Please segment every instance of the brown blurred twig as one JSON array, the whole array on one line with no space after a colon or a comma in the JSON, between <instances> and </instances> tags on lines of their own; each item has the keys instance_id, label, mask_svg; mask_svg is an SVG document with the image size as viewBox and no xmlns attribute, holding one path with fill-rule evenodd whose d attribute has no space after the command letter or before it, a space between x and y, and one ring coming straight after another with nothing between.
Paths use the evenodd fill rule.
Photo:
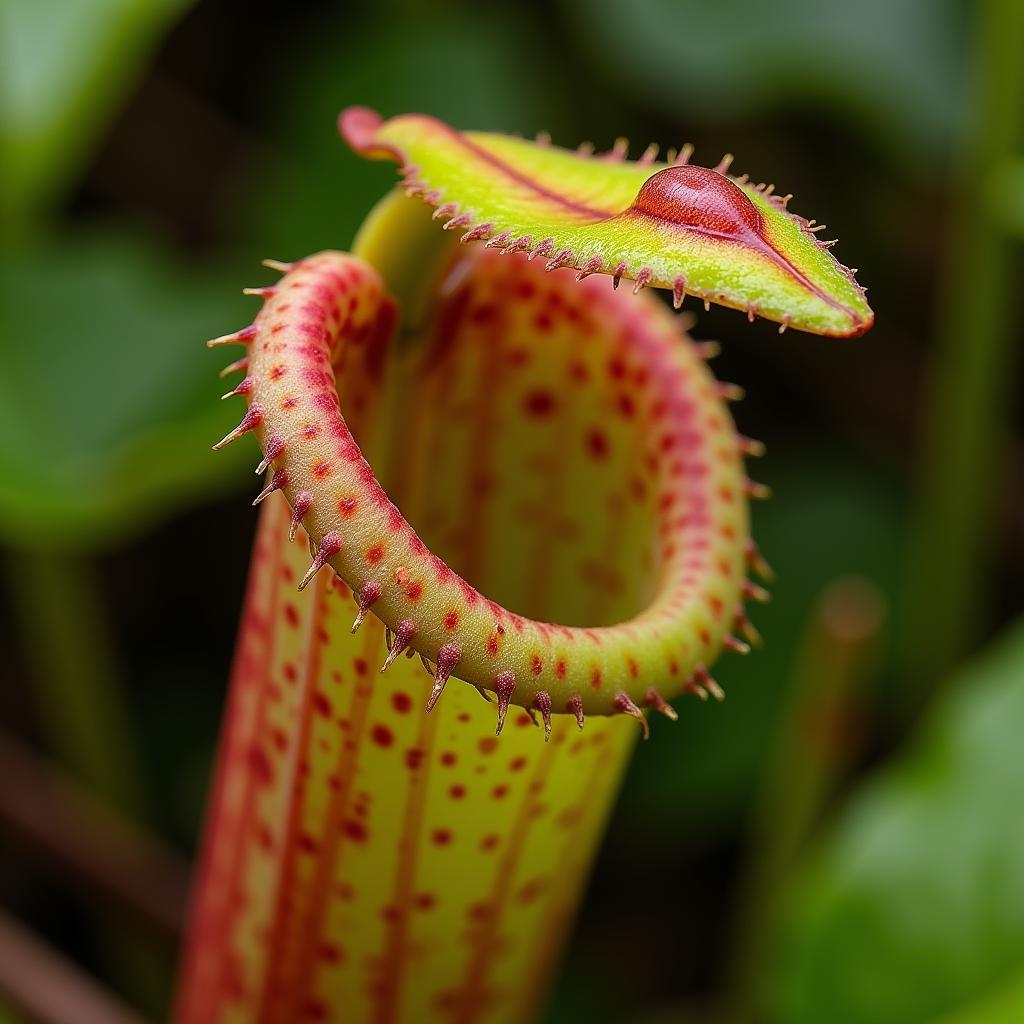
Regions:
<instances>
[{"instance_id":1,"label":"brown blurred twig","mask_svg":"<svg viewBox=\"0 0 1024 1024\"><path fill-rule=\"evenodd\" d=\"M141 1018L114 998L96 982L25 929L13 918L0 909L0 991L16 1009L40 1024L141 1024Z\"/></svg>"},{"instance_id":2,"label":"brown blurred twig","mask_svg":"<svg viewBox=\"0 0 1024 1024\"><path fill-rule=\"evenodd\" d=\"M173 948L180 930L187 888L188 870L183 858L5 732L0 734L0 830L34 857L42 858L63 871L62 876L92 895L98 894L150 929L160 939Z\"/></svg>"},{"instance_id":3,"label":"brown blurred twig","mask_svg":"<svg viewBox=\"0 0 1024 1024\"><path fill-rule=\"evenodd\" d=\"M792 671L789 694L773 749L763 770L759 797L753 813L747 869L739 887L731 992L735 1000L728 1019L743 1022L757 1019L757 1003L778 893L788 879L795 863L825 816L825 807L863 745L865 693L873 678L880 637L886 615L885 598L876 585L858 576L836 579L823 590L811 614Z\"/></svg>"}]
</instances>

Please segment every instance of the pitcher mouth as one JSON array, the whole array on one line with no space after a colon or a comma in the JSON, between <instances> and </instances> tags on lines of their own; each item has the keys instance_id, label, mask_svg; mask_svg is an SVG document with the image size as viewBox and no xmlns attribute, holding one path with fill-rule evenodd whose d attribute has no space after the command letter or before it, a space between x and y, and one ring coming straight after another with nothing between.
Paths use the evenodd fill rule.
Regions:
<instances>
[{"instance_id":1,"label":"pitcher mouth","mask_svg":"<svg viewBox=\"0 0 1024 1024\"><path fill-rule=\"evenodd\" d=\"M357 257L326 251L286 267L278 286L254 290L266 301L252 326L228 338L248 345L245 380L230 393L245 395L249 411L221 445L251 430L258 434L270 479L257 501L280 489L293 507L292 533L307 532L314 557L300 589L328 563L351 590L358 605L354 628L371 612L390 630L382 672L401 654L419 654L435 678L427 706L432 707L453 675L496 697L499 732L510 703L539 713L549 728L551 714L631 714L645 723L644 706L675 715L666 701L684 692L722 695L707 669L722 648L747 649L731 630L750 630L742 601L765 594L744 576L750 559L747 498L762 491L744 478L743 455L757 448L738 436L724 400L736 389L715 383L696 344L680 331L678 318L653 297L616 292L595 281L574 281L570 272L548 273L534 261L465 246L438 297L409 392L397 417L399 464L386 492L365 453L362 438L378 398L398 311L377 271ZM571 446L577 527L585 531L591 562L628 576L629 584L600 614L577 600L546 605L541 594L513 586L514 575L488 569L488 552L514 543L515 516L545 515L545 489L566 482L540 462ZM424 528L436 545L432 551L407 518L413 476L461 474L460 523L475 539L445 539L444 522ZM426 401L445 403L433 420L461 436L454 448L423 451L415 417ZM629 556L608 549L614 534L599 535L584 514L589 493L596 518L618 499L631 519L618 535ZM511 507L487 489L499 486L503 471L535 484L533 508ZM556 572L561 544L554 535L535 563ZM520 419L514 430L500 430L493 417L507 406ZM473 452L497 444L489 465ZM585 597L587 580L575 586Z\"/></svg>"}]
</instances>

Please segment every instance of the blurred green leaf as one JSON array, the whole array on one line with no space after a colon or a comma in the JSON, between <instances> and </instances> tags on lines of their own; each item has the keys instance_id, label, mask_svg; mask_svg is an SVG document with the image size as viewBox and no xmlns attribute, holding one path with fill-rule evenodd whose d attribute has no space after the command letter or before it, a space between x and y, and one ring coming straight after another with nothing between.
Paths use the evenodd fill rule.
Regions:
<instances>
[{"instance_id":1,"label":"blurred green leaf","mask_svg":"<svg viewBox=\"0 0 1024 1024\"><path fill-rule=\"evenodd\" d=\"M212 455L210 447L242 414L241 406L216 401L223 388L216 371L241 351L207 352L204 339L243 326L256 310L238 293L239 272L219 272L176 265L153 245L134 237L93 233L0 255L0 531L15 543L80 548L147 525L155 517L173 514L190 500L224 492L238 482L227 467L256 462L254 449Z\"/></svg>"},{"instance_id":2,"label":"blurred green leaf","mask_svg":"<svg viewBox=\"0 0 1024 1024\"><path fill-rule=\"evenodd\" d=\"M822 108L832 117L842 109L888 141L900 156L914 159L941 150L956 127L962 105L961 15L956 0L861 0L857 3L822 4L819 0L780 0L768 6L758 0L710 4L698 0L641 0L627 4L614 0L563 0L571 29L605 76L630 90L648 106L674 119L683 111L700 118L752 114L784 101Z\"/></svg>"},{"instance_id":3,"label":"blurred green leaf","mask_svg":"<svg viewBox=\"0 0 1024 1024\"><path fill-rule=\"evenodd\" d=\"M414 6L386 3L326 18L300 39L291 64L284 55L280 75L289 86L279 94L280 109L270 111L277 143L288 157L248 184L242 195L240 230L276 257L290 258L326 247L346 248L372 204L394 185L393 169L355 157L340 139L335 126L338 112L348 104L366 104L388 115L408 111L425 111L459 126L533 132L543 128L557 130L567 119L567 90L557 61L545 59L545 33L536 13L527 7L504 11L499 5L462 5L456 10L419 9Z\"/></svg>"},{"instance_id":4,"label":"blurred green leaf","mask_svg":"<svg viewBox=\"0 0 1024 1024\"><path fill-rule=\"evenodd\" d=\"M991 169L985 188L985 204L989 215L995 223L1014 236L1024 239L1024 158L1003 161Z\"/></svg>"},{"instance_id":5,"label":"blurred green leaf","mask_svg":"<svg viewBox=\"0 0 1024 1024\"><path fill-rule=\"evenodd\" d=\"M14 1009L4 1002L0 1002L0 1024L22 1024L24 1018L17 1014Z\"/></svg>"},{"instance_id":6,"label":"blurred green leaf","mask_svg":"<svg viewBox=\"0 0 1024 1024\"><path fill-rule=\"evenodd\" d=\"M844 816L837 831L792 894L775 968L774 1020L791 1024L862 1024L916 1024L956 1010L1017 979L1024 959L1024 760L1020 755L1020 737L1024 727L1024 624L1020 624L956 681L956 687L929 718L908 754L869 785Z\"/></svg>"},{"instance_id":7,"label":"blurred green leaf","mask_svg":"<svg viewBox=\"0 0 1024 1024\"><path fill-rule=\"evenodd\" d=\"M192 0L5 0L0 6L0 164L3 168L0 211L6 218L27 219L31 211L50 202L69 184L122 97L138 77L161 33Z\"/></svg>"},{"instance_id":8,"label":"blurred green leaf","mask_svg":"<svg viewBox=\"0 0 1024 1024\"><path fill-rule=\"evenodd\" d=\"M1024 973L1020 973L1013 978L1011 982L991 996L987 996L971 1006L944 1017L937 1024L1019 1024L1024 1018Z\"/></svg>"}]
</instances>

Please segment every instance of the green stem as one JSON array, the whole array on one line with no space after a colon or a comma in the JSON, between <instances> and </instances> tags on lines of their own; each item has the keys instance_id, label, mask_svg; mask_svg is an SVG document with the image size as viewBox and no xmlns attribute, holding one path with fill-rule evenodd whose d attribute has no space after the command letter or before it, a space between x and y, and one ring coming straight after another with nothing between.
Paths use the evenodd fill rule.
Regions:
<instances>
[{"instance_id":1,"label":"green stem","mask_svg":"<svg viewBox=\"0 0 1024 1024\"><path fill-rule=\"evenodd\" d=\"M33 551L14 555L8 560L11 600L20 621L23 644L39 726L50 748L81 783L134 817L143 817L148 808L138 743L120 683L104 612L105 603L93 564L85 558L68 553Z\"/></svg>"},{"instance_id":2,"label":"green stem","mask_svg":"<svg viewBox=\"0 0 1024 1024\"><path fill-rule=\"evenodd\" d=\"M903 656L907 704L916 705L934 682L969 651L989 611L988 580L994 559L997 501L1006 479L1002 469L1007 439L1008 408L1017 359L1018 277L1013 243L992 207L989 179L1024 143L1024 6L1018 0L983 0L976 5L973 119L956 181L957 203L940 298L923 433L923 450L909 563L906 647Z\"/></svg>"},{"instance_id":3,"label":"green stem","mask_svg":"<svg viewBox=\"0 0 1024 1024\"><path fill-rule=\"evenodd\" d=\"M823 811L859 748L863 724L861 716L866 684L872 677L880 632L885 618L885 601L877 586L859 577L837 579L823 591L810 617L795 663L775 745L763 770L761 788L752 818L747 868L740 883L733 955L733 976L728 987L732 1000L727 1019L744 1022L755 1019L777 898L807 842L821 822Z\"/></svg>"}]
</instances>

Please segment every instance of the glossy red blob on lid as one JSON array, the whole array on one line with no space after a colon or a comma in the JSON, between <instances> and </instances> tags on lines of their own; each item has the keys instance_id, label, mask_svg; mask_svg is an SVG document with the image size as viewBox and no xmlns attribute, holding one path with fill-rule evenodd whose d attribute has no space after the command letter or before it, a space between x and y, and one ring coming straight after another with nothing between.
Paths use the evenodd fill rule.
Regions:
<instances>
[{"instance_id":1,"label":"glossy red blob on lid","mask_svg":"<svg viewBox=\"0 0 1024 1024\"><path fill-rule=\"evenodd\" d=\"M742 190L729 179L715 171L692 165L682 165L667 168L655 174L644 183L633 205L635 211L674 223L724 235L747 236L752 233L761 236L763 223L760 213Z\"/></svg>"}]
</instances>

